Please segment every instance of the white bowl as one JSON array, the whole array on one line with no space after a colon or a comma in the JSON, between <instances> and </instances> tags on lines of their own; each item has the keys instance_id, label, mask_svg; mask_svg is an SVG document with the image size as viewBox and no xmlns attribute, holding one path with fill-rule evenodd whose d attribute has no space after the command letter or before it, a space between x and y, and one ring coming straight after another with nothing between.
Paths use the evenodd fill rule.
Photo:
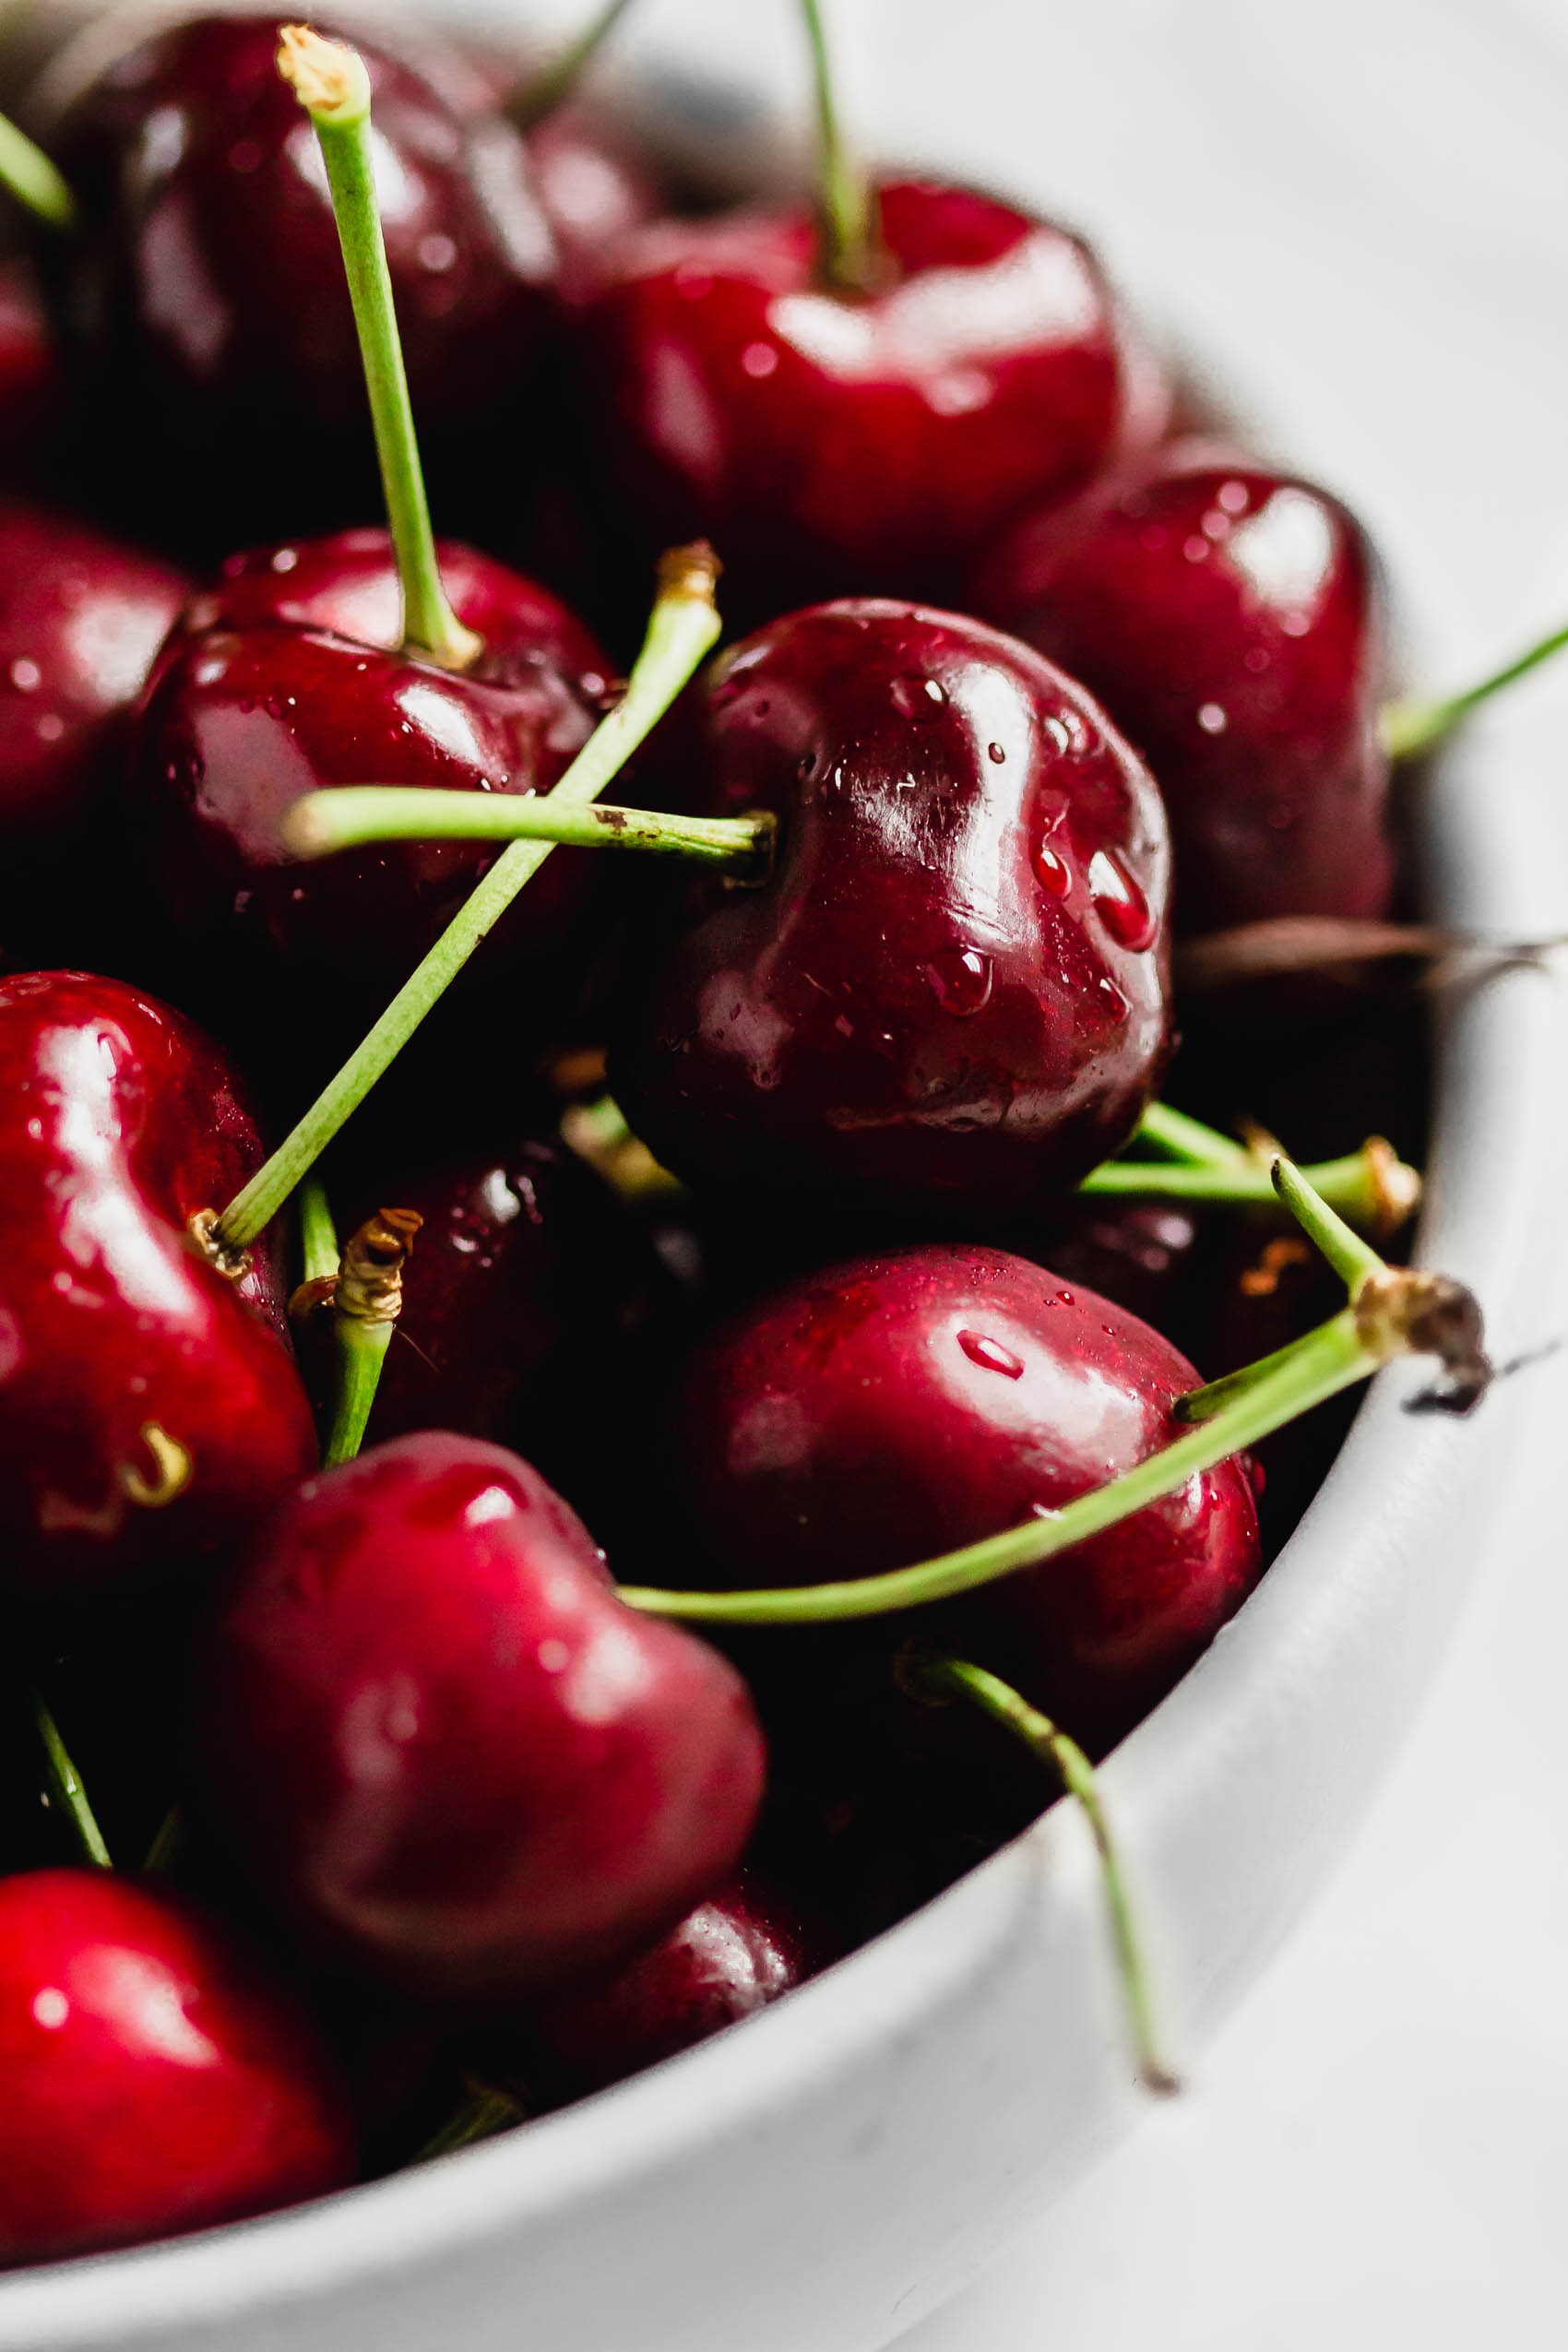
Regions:
<instances>
[{"instance_id":1,"label":"white bowl","mask_svg":"<svg viewBox=\"0 0 1568 2352\"><path fill-rule=\"evenodd\" d=\"M515 2134L315 2206L162 2247L16 2275L0 2284L0 2352L342 2352L537 2346L546 2352L873 2352L969 2277L1003 2240L1137 2120L1092 1859L1077 1819L1063 1806L940 1899L785 2002L687 2056ZM1450 1630L1515 1417L1506 1385L1464 1425L1401 1410L1420 1373L1381 1379L1324 1491L1257 1593L1193 1674L1108 1763L1103 1778L1154 1932L1157 1977L1181 2059L1191 2067L1336 1859L1401 1736ZM1359 0L1362 42L1442 24L1444 63L1420 99L1379 116L1354 78L1324 72L1312 90L1311 136L1336 172L1358 160L1383 172L1380 212L1320 203L1289 172L1291 110L1273 128L1282 168L1258 171L1256 144L1206 141L1173 202L1169 146L1149 131L1101 178L1092 142L1064 135L1042 172L999 115L956 129L891 84L881 126L885 140L1094 219L1102 205L1134 284L1197 337L1283 446L1363 497L1386 544L1425 555L1447 413L1412 410L1396 457L1387 430L1423 376L1417 278L1398 298L1386 282L1390 189L1410 170L1419 237L1423 107L1464 104L1467 136L1505 151L1515 108L1543 107L1538 58L1411 0ZM1531 1252L1554 1209L1567 1022L1559 977L1539 968L1503 972L1447 1008L1423 1255L1476 1286L1505 1349L1538 1337ZM1422 814L1431 909L1467 926L1525 936L1562 924L1555 856L1542 853L1540 796L1561 741L1561 689L1498 709L1443 766ZM1178 36L1146 0L1112 0L1051 33L1058 74L1115 70L1134 118L1149 125L1198 101L1208 123L1259 84L1289 89L1342 10L1251 9L1185 0ZM1313 339L1281 291L1259 298L1268 254L1310 290L1343 285L1346 300ZM1475 624L1457 561L1425 609L1427 637L1454 659ZM1246 219L1233 285L1189 232L1227 200ZM1486 318L1500 377L1530 362L1528 319L1499 303ZM1468 194L1503 252L1516 232L1515 184L1488 199L1479 168ZM1012 11L969 0L965 25L980 60ZM898 0L906 35L924 5Z\"/></svg>"}]
</instances>

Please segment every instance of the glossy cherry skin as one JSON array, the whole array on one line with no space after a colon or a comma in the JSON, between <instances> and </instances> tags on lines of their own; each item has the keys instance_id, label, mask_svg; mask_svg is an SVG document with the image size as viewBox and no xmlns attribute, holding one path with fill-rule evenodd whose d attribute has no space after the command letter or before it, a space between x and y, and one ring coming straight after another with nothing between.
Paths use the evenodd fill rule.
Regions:
<instances>
[{"instance_id":1,"label":"glossy cherry skin","mask_svg":"<svg viewBox=\"0 0 1568 2352\"><path fill-rule=\"evenodd\" d=\"M257 1129L218 1049L180 1015L119 982L77 973L37 973L0 980L0 1303L6 1340L0 1377L0 1449L10 1466L0 1500L5 1579L12 1591L53 1607L87 1595L107 1598L231 1545L315 1463L315 1439L306 1398L290 1354L267 1318L279 1315L274 1268L258 1253L245 1295L200 1256L185 1228L193 1211L224 1205L265 1156ZM189 1475L179 1488L157 1459L161 1440L184 1451Z\"/></svg>"},{"instance_id":2,"label":"glossy cherry skin","mask_svg":"<svg viewBox=\"0 0 1568 2352\"><path fill-rule=\"evenodd\" d=\"M236 536L322 527L370 510L375 481L362 369L336 228L312 124L276 69L278 18L208 17L174 28L113 63L68 109L50 145L77 196L81 224L53 257L44 249L66 348L89 380L113 386L115 470L132 461L158 504L184 509L169 522L207 547ZM386 48L356 42L371 77L388 262L414 409L433 444L511 410L553 331L556 251L516 130Z\"/></svg>"},{"instance_id":3,"label":"glossy cherry skin","mask_svg":"<svg viewBox=\"0 0 1568 2352\"><path fill-rule=\"evenodd\" d=\"M1087 695L1026 648L968 618L868 599L812 609L773 624L722 657L689 702L685 727L642 790L685 789L692 806L716 815L771 809L782 820L772 874L757 888L687 883L672 943L627 961L611 1060L612 1089L656 1158L687 1181L862 1190L884 1201L921 1199L1001 1206L1067 1183L1124 1143L1158 1082L1166 1053L1167 829L1156 785Z\"/></svg>"},{"instance_id":4,"label":"glossy cherry skin","mask_svg":"<svg viewBox=\"0 0 1568 2352\"><path fill-rule=\"evenodd\" d=\"M1166 801L1176 851L1178 927L1191 933L1298 913L1372 919L1389 911L1396 872L1388 810L1389 775L1377 728L1384 681L1379 580L1367 540L1344 506L1311 483L1198 446L1176 449L1064 517L1044 511L1018 523L976 576L973 605L1082 679L1150 764Z\"/></svg>"},{"instance_id":5,"label":"glossy cherry skin","mask_svg":"<svg viewBox=\"0 0 1568 2352\"><path fill-rule=\"evenodd\" d=\"M567 302L586 302L611 275L620 241L669 208L658 176L625 137L582 108L566 103L525 134L531 183L540 208L550 225L559 260L558 289Z\"/></svg>"},{"instance_id":6,"label":"glossy cherry skin","mask_svg":"<svg viewBox=\"0 0 1568 2352\"><path fill-rule=\"evenodd\" d=\"M93 528L27 502L0 501L0 938L7 961L102 951L103 883L114 860L104 832L113 814L109 789L117 782L127 754L129 709L144 685L155 654L188 592L188 583L173 567Z\"/></svg>"},{"instance_id":7,"label":"glossy cherry skin","mask_svg":"<svg viewBox=\"0 0 1568 2352\"><path fill-rule=\"evenodd\" d=\"M479 2004L515 1999L621 1964L662 1934L731 1873L750 1833L763 1782L762 1741L743 1683L719 1654L679 1630L625 1610L583 1525L535 1471L499 1446L429 1431L393 1442L308 1483L271 1523L215 1627L200 1678L202 1776L219 1793L230 1832L295 1930L329 1956L412 1994Z\"/></svg>"},{"instance_id":8,"label":"glossy cherry skin","mask_svg":"<svg viewBox=\"0 0 1568 2352\"><path fill-rule=\"evenodd\" d=\"M955 601L970 559L1022 504L1071 495L1127 448L1157 438L1167 407L1163 384L1132 338L1088 249L1063 231L973 191L929 182L895 181L878 191L887 284L866 297L842 297L816 282L817 230L807 208L657 223L623 243L612 285L580 315L578 349L585 395L597 410L588 463L653 545L707 535L727 564L727 611L755 619L808 598L866 590Z\"/></svg>"},{"instance_id":9,"label":"glossy cherry skin","mask_svg":"<svg viewBox=\"0 0 1568 2352\"><path fill-rule=\"evenodd\" d=\"M329 2055L301 2012L216 1925L173 1895L106 1872L47 1869L0 1880L0 2060L7 2092L0 2112L0 2263L34 2263L157 2239L265 2212L349 2184L356 2169L347 2097Z\"/></svg>"},{"instance_id":10,"label":"glossy cherry skin","mask_svg":"<svg viewBox=\"0 0 1568 2352\"><path fill-rule=\"evenodd\" d=\"M777 1894L747 1871L697 1907L655 1946L611 1978L561 1994L533 2013L528 2031L529 2081L545 2081L553 2093L566 2097L606 2086L691 2048L772 2002L802 1980L810 1967L808 1931Z\"/></svg>"},{"instance_id":11,"label":"glossy cherry skin","mask_svg":"<svg viewBox=\"0 0 1568 2352\"><path fill-rule=\"evenodd\" d=\"M493 847L456 842L390 843L304 864L289 860L277 837L279 817L303 791L355 781L531 792L549 790L595 726L610 674L608 659L562 603L517 574L467 548L442 546L443 575L458 616L484 638L484 653L458 675L399 650L400 601L386 533L369 529L254 552L231 561L213 593L196 599L165 651L139 724L132 796L149 841L161 915L172 920L224 1025L250 1008L277 1034L277 989L295 992L303 1037L287 1040L298 1093L304 1089L299 1050L333 1068L409 975L499 853ZM588 853L555 852L480 953L475 975L507 974L517 995L548 980L552 1016L564 1010L560 964L564 932L594 871ZM507 1004L513 1059L523 1004Z\"/></svg>"},{"instance_id":12,"label":"glossy cherry skin","mask_svg":"<svg viewBox=\"0 0 1568 2352\"><path fill-rule=\"evenodd\" d=\"M1028 1521L1121 1474L1180 1434L1170 1407L1200 1375L1157 1333L1106 1300L1002 1251L940 1245L859 1260L790 1286L719 1331L693 1355L671 1414L693 1547L674 1547L686 1582L755 1586L822 1583L905 1566ZM943 1607L911 1612L895 1629L953 1643L1009 1680L1076 1737L1102 1747L1138 1719L1189 1666L1254 1585L1261 1566L1253 1489L1245 1463L1230 1460L1073 1550Z\"/></svg>"}]
</instances>

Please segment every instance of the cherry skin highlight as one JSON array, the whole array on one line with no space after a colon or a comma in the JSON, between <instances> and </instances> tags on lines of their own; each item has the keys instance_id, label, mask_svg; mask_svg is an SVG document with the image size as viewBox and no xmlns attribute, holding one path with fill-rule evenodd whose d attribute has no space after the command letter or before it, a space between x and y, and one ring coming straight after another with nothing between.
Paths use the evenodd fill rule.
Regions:
<instances>
[{"instance_id":1,"label":"cherry skin highlight","mask_svg":"<svg viewBox=\"0 0 1568 2352\"><path fill-rule=\"evenodd\" d=\"M1169 1408L1200 1376L1158 1334L1108 1301L999 1250L940 1245L861 1259L791 1285L738 1318L693 1354L670 1418L692 1551L675 1545L683 1582L755 1587L824 1583L899 1568L1024 1522L1120 1475L1181 1433ZM1231 1459L1073 1550L953 1601L878 1622L884 1637L929 1636L998 1671L1077 1739L1102 1747L1132 1726L1182 1674L1253 1586L1261 1569L1253 1488L1245 1463Z\"/></svg>"},{"instance_id":2,"label":"cherry skin highlight","mask_svg":"<svg viewBox=\"0 0 1568 2352\"><path fill-rule=\"evenodd\" d=\"M1295 914L1372 919L1388 913L1396 873L1388 812L1388 767L1377 730L1384 683L1379 585L1369 543L1344 506L1308 482L1197 445L1167 453L1064 516L1044 511L1017 524L976 576L973 606L1080 677L1151 765L1166 800L1175 849L1178 928L1190 933Z\"/></svg>"},{"instance_id":3,"label":"cherry skin highlight","mask_svg":"<svg viewBox=\"0 0 1568 2352\"><path fill-rule=\"evenodd\" d=\"M362 367L331 205L311 122L276 68L279 19L214 16L179 25L115 62L69 107L50 145L77 196L81 219L72 237L41 245L66 347L88 385L113 385L112 470L146 485L148 507L208 551L224 539L343 522L373 503L375 479ZM370 74L374 133L385 164L384 233L412 400L434 453L443 435L461 441L487 420L521 434L529 381L554 331L556 251L516 130L481 106L471 77L446 89L390 49L355 42Z\"/></svg>"},{"instance_id":4,"label":"cherry skin highlight","mask_svg":"<svg viewBox=\"0 0 1568 2352\"><path fill-rule=\"evenodd\" d=\"M0 1447L10 1468L0 1495L5 1577L11 1591L52 1609L89 1595L110 1597L230 1546L315 1463L315 1439L304 1392L282 1340L276 1269L263 1252L240 1287L203 1260L185 1229L192 1213L225 1202L265 1157L259 1134L220 1052L180 1015L119 982L77 973L40 973L0 980L0 1297L7 1342L0 1384Z\"/></svg>"},{"instance_id":5,"label":"cherry skin highlight","mask_svg":"<svg viewBox=\"0 0 1568 2352\"><path fill-rule=\"evenodd\" d=\"M480 2005L517 1999L628 1961L727 1880L749 1837L762 1787L762 1742L743 1683L719 1654L683 1632L625 1610L582 1523L531 1468L501 1448L438 1431L397 1440L306 1484L273 1520L214 1629L200 1674L201 1781L217 1791L228 1832L297 1933L324 1954L411 1994Z\"/></svg>"},{"instance_id":6,"label":"cherry skin highlight","mask_svg":"<svg viewBox=\"0 0 1568 2352\"><path fill-rule=\"evenodd\" d=\"M104 835L128 743L130 708L145 683L155 654L188 593L188 583L171 565L92 527L21 500L0 501L0 940L13 967L30 954L48 958L77 951L102 954L104 927L114 921L108 870L115 862Z\"/></svg>"},{"instance_id":7,"label":"cherry skin highlight","mask_svg":"<svg viewBox=\"0 0 1568 2352\"><path fill-rule=\"evenodd\" d=\"M458 618L484 639L484 652L460 675L399 647L401 601L386 532L364 529L255 551L232 560L213 592L194 600L162 655L138 731L132 795L148 837L160 902L208 992L201 1008L218 1022L279 1031L278 990L292 993L299 1011L287 1043L294 1101L303 1090L302 1042L324 1076L354 1046L494 861L495 847L458 842L389 843L303 864L289 859L277 838L279 818L304 791L365 781L520 792L548 791L595 727L611 672L607 657L556 599L493 560L452 544L440 548L444 581ZM560 968L570 921L594 870L587 855L557 851L479 954L476 975L507 973L518 997L506 1005L510 1056L527 1017L526 990L548 985L552 1018L570 1007Z\"/></svg>"},{"instance_id":8,"label":"cherry skin highlight","mask_svg":"<svg viewBox=\"0 0 1568 2352\"><path fill-rule=\"evenodd\" d=\"M564 2097L600 2088L682 2052L764 2007L803 1980L810 1968L808 1931L776 1893L747 1871L694 1909L663 1940L618 1974L601 1982L573 1990L540 2006L529 2021L525 2073Z\"/></svg>"},{"instance_id":9,"label":"cherry skin highlight","mask_svg":"<svg viewBox=\"0 0 1568 2352\"><path fill-rule=\"evenodd\" d=\"M35 1870L0 1881L0 2059L7 2091L0 2119L0 2263L18 2265L126 2245L260 2214L349 2184L356 2170L347 2097L330 2057L302 2013L215 1924L174 1896L101 1871Z\"/></svg>"},{"instance_id":10,"label":"cherry skin highlight","mask_svg":"<svg viewBox=\"0 0 1568 2352\"><path fill-rule=\"evenodd\" d=\"M1157 440L1168 408L1166 387L1132 338L1087 247L1061 230L969 190L921 180L885 183L876 196L886 282L863 297L833 292L816 282L817 228L807 208L657 223L622 244L612 284L580 315L577 355L585 396L595 414L588 469L654 546L704 534L726 561L728 610L755 619L807 599L865 589L954 601L972 557L1022 504L1068 497L1126 450Z\"/></svg>"},{"instance_id":11,"label":"cherry skin highlight","mask_svg":"<svg viewBox=\"0 0 1568 2352\"><path fill-rule=\"evenodd\" d=\"M665 1165L689 1182L865 1192L883 1203L931 1199L991 1211L1067 1184L1126 1141L1157 1084L1166 1055L1167 831L1156 784L1087 695L1029 651L978 622L868 599L814 608L773 624L722 657L695 690L638 791L685 793L703 814L776 811L781 825L772 873L757 888L685 881L671 941L629 959L612 1019L612 1087L635 1129Z\"/></svg>"}]
</instances>

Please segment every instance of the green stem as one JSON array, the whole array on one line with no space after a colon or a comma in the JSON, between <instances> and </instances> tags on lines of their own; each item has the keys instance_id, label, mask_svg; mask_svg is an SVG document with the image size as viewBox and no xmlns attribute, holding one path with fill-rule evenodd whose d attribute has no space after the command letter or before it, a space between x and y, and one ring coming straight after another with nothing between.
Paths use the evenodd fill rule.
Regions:
<instances>
[{"instance_id":1,"label":"green stem","mask_svg":"<svg viewBox=\"0 0 1568 2352\"><path fill-rule=\"evenodd\" d=\"M77 209L73 193L49 157L8 118L0 114L0 182L26 208L55 229L68 230L76 224Z\"/></svg>"},{"instance_id":2,"label":"green stem","mask_svg":"<svg viewBox=\"0 0 1568 2352\"><path fill-rule=\"evenodd\" d=\"M1158 1100L1146 1106L1132 1144L1169 1159L1198 1166L1225 1169L1253 1165L1253 1157L1241 1143Z\"/></svg>"},{"instance_id":3,"label":"green stem","mask_svg":"<svg viewBox=\"0 0 1568 2352\"><path fill-rule=\"evenodd\" d=\"M1531 645L1526 650L1467 688L1449 697L1429 702L1397 701L1385 707L1380 719L1384 748L1393 760L1410 758L1435 747L1480 705L1568 647L1568 627L1559 627Z\"/></svg>"},{"instance_id":4,"label":"green stem","mask_svg":"<svg viewBox=\"0 0 1568 2352\"><path fill-rule=\"evenodd\" d=\"M1082 1181L1078 1192L1088 1196L1171 1200L1269 1206L1277 1196L1270 1166L1242 1150L1235 1161L1223 1164L1168 1163L1120 1159L1105 1163ZM1413 1212L1420 1200L1420 1181L1417 1171L1397 1159L1384 1141L1375 1137L1356 1153L1308 1167L1302 1171L1317 1193L1341 1214L1379 1231L1391 1230Z\"/></svg>"},{"instance_id":5,"label":"green stem","mask_svg":"<svg viewBox=\"0 0 1568 2352\"><path fill-rule=\"evenodd\" d=\"M143 1868L145 1873L154 1875L167 1873L175 1866L184 1849L186 1835L185 1820L181 1808L175 1804L164 1816L148 1848Z\"/></svg>"},{"instance_id":6,"label":"green stem","mask_svg":"<svg viewBox=\"0 0 1568 2352\"><path fill-rule=\"evenodd\" d=\"M278 71L293 88L315 129L329 186L358 333L390 532L402 591L404 645L446 668L466 669L481 649L481 640L460 624L448 602L440 575L418 450L374 184L369 77L358 53L294 25L281 28Z\"/></svg>"},{"instance_id":7,"label":"green stem","mask_svg":"<svg viewBox=\"0 0 1568 2352\"><path fill-rule=\"evenodd\" d=\"M211 1241L216 1253L232 1256L255 1239L409 1039L473 951L551 852L552 844L517 841L505 849L362 1043L278 1150L217 1219ZM671 704L717 639L720 625L712 597L718 568L709 550L677 550L661 563L659 593L624 696L585 744L550 795L564 805L588 805L600 796Z\"/></svg>"},{"instance_id":8,"label":"green stem","mask_svg":"<svg viewBox=\"0 0 1568 2352\"><path fill-rule=\"evenodd\" d=\"M511 118L526 133L548 116L564 100L591 59L630 6L630 0L611 0L554 61L535 76L510 106Z\"/></svg>"},{"instance_id":9,"label":"green stem","mask_svg":"<svg viewBox=\"0 0 1568 2352\"><path fill-rule=\"evenodd\" d=\"M973 1704L1019 1739L1048 1765L1053 1765L1083 1815L1094 1839L1138 2073L1146 2089L1169 2096L1181 2088L1179 2079L1161 2058L1142 1942L1121 1857L1106 1814L1094 1768L1081 1748L1045 1716L1028 1705L1014 1688L982 1668L953 1658L938 1657L913 1661L909 1678L937 1698L958 1698Z\"/></svg>"},{"instance_id":10,"label":"green stem","mask_svg":"<svg viewBox=\"0 0 1568 2352\"><path fill-rule=\"evenodd\" d=\"M821 275L827 287L854 294L867 291L877 275L878 247L873 191L869 176L857 163L843 137L836 107L825 27L818 0L801 0L813 67L819 153L819 201L822 227Z\"/></svg>"},{"instance_id":11,"label":"green stem","mask_svg":"<svg viewBox=\"0 0 1568 2352\"><path fill-rule=\"evenodd\" d=\"M392 839L547 840L562 846L613 848L673 854L740 875L759 871L778 827L770 814L734 819L703 818L609 806L561 807L556 794L527 795L371 785L344 785L304 794L289 808L279 832L282 846L295 857L315 858L372 842Z\"/></svg>"},{"instance_id":12,"label":"green stem","mask_svg":"<svg viewBox=\"0 0 1568 2352\"><path fill-rule=\"evenodd\" d=\"M1369 1277L1388 1272L1379 1253L1353 1231L1318 1191L1310 1174L1281 1155L1274 1159L1271 1173L1272 1188L1353 1294Z\"/></svg>"},{"instance_id":13,"label":"green stem","mask_svg":"<svg viewBox=\"0 0 1568 2352\"><path fill-rule=\"evenodd\" d=\"M367 1323L339 1314L335 1319L335 1340L338 1361L338 1388L334 1418L323 1453L323 1467L330 1467L353 1459L358 1455L378 1388L381 1372L394 1326L391 1322Z\"/></svg>"},{"instance_id":14,"label":"green stem","mask_svg":"<svg viewBox=\"0 0 1568 2352\"><path fill-rule=\"evenodd\" d=\"M85 1861L99 1869L113 1870L113 1861L79 1776L64 1743L56 1723L41 1693L34 1692L32 1703L35 1720L44 1752L46 1771L53 1798L70 1820Z\"/></svg>"},{"instance_id":15,"label":"green stem","mask_svg":"<svg viewBox=\"0 0 1568 2352\"><path fill-rule=\"evenodd\" d=\"M387 1348L402 1306L404 1271L422 1220L418 1211L392 1207L376 1212L352 1235L343 1249L333 1300L339 1380L334 1419L324 1454L324 1466L332 1467L353 1459L359 1452L376 1394Z\"/></svg>"},{"instance_id":16,"label":"green stem","mask_svg":"<svg viewBox=\"0 0 1568 2352\"><path fill-rule=\"evenodd\" d=\"M314 1173L302 1182L297 1195L303 1282L319 1285L336 1277L339 1272L340 1250L325 1185Z\"/></svg>"},{"instance_id":17,"label":"green stem","mask_svg":"<svg viewBox=\"0 0 1568 2352\"><path fill-rule=\"evenodd\" d=\"M1126 1518L1373 1372L1386 1357L1364 1340L1354 1310L1348 1307L1298 1344L1289 1363L1259 1379L1222 1409L1115 1479L1070 1502L1060 1510L908 1568L853 1580L787 1589L707 1593L622 1586L621 1600L648 1613L689 1621L731 1623L801 1623L847 1621L925 1605L979 1587L1025 1567L1034 1566Z\"/></svg>"},{"instance_id":18,"label":"green stem","mask_svg":"<svg viewBox=\"0 0 1568 2352\"><path fill-rule=\"evenodd\" d=\"M514 2126L526 2119L520 2104L505 2092L477 2082L470 2085L461 2104L418 2152L414 2161L422 2161L461 2149Z\"/></svg>"}]
</instances>

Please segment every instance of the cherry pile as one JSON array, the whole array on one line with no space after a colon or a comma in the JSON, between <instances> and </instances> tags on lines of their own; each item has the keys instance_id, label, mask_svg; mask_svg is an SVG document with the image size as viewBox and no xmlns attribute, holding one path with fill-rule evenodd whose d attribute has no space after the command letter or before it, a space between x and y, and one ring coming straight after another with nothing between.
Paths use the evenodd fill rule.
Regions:
<instances>
[{"instance_id":1,"label":"cherry pile","mask_svg":"<svg viewBox=\"0 0 1568 2352\"><path fill-rule=\"evenodd\" d=\"M1173 382L1080 236L972 188L860 173L834 120L819 11L806 0L825 137L815 196L716 211L559 73L509 77L434 38L357 51L264 17L195 17L98 65L9 171L34 216L0 301L0 1509L12 1667L0 1728L0 2259L32 2263L257 2213L481 2135L691 2049L897 1919L1027 1823L1063 1781L1103 1838L1138 2067L1167 2082L1093 1762L1154 1707L1246 1598L1334 1445L1336 1397L1396 1351L1436 1353L1457 1407L1485 1383L1478 1318L1464 1293L1376 1254L1415 1205L1412 1170L1424 1120L1410 994L1332 949L1402 911L1376 561L1331 494L1183 424ZM1182 958L1223 932L1231 970L1307 918L1334 971L1246 1003L1185 992Z\"/></svg>"}]
</instances>

